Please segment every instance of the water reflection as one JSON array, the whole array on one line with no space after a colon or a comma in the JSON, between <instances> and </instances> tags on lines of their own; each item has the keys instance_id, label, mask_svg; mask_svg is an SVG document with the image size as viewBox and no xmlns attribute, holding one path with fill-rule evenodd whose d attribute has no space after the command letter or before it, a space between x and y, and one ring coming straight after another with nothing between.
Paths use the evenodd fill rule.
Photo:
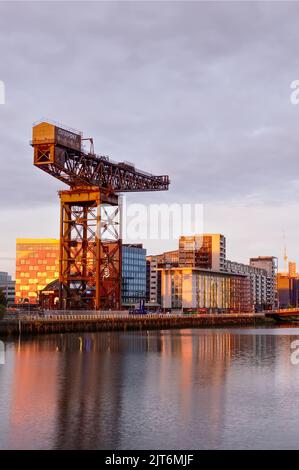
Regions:
<instances>
[{"instance_id":1,"label":"water reflection","mask_svg":"<svg viewBox=\"0 0 299 470\"><path fill-rule=\"evenodd\" d=\"M75 334L42 336L10 343L7 348L8 363L0 369L0 448L60 448L95 449L120 448L274 448L296 448L297 423L299 418L298 394L299 388L299 367L290 365L290 342L298 337L299 331L294 329L277 335L277 330L203 330L157 331L156 332ZM273 424L278 422L289 429L282 435Z\"/></svg>"}]
</instances>

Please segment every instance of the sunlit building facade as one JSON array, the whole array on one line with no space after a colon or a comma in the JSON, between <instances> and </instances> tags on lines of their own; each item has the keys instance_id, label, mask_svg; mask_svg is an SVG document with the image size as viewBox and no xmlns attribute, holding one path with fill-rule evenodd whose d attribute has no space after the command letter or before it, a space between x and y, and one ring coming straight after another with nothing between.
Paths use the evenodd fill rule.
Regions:
<instances>
[{"instance_id":1,"label":"sunlit building facade","mask_svg":"<svg viewBox=\"0 0 299 470\"><path fill-rule=\"evenodd\" d=\"M292 262L291 260L288 264L288 271L289 275L291 278L295 278L298 277L296 265L296 262Z\"/></svg>"},{"instance_id":2,"label":"sunlit building facade","mask_svg":"<svg viewBox=\"0 0 299 470\"><path fill-rule=\"evenodd\" d=\"M202 234L191 236L181 236L179 240L179 266L184 267L197 267L203 269L211 269L217 271L225 271L226 253L226 240L223 234Z\"/></svg>"},{"instance_id":3,"label":"sunlit building facade","mask_svg":"<svg viewBox=\"0 0 299 470\"><path fill-rule=\"evenodd\" d=\"M221 234L202 234L190 236L181 236L179 240L179 248L176 250L165 252L161 254L147 257L147 301L154 305L161 306L161 268L198 268L206 270L219 271L225 271L226 255L226 238Z\"/></svg>"},{"instance_id":4,"label":"sunlit building facade","mask_svg":"<svg viewBox=\"0 0 299 470\"><path fill-rule=\"evenodd\" d=\"M59 240L53 239L17 239L16 244L16 274L15 303L21 303L28 302L35 305L38 301L39 292L48 284L59 277Z\"/></svg>"},{"instance_id":5,"label":"sunlit building facade","mask_svg":"<svg viewBox=\"0 0 299 470\"><path fill-rule=\"evenodd\" d=\"M173 309L203 311L208 313L247 312L252 311L250 291L250 281L246 275L234 275L227 273L217 271L203 270L196 268L161 268L162 288L162 307L165 309Z\"/></svg>"},{"instance_id":6,"label":"sunlit building facade","mask_svg":"<svg viewBox=\"0 0 299 470\"><path fill-rule=\"evenodd\" d=\"M298 277L291 276L289 273L277 273L277 281L278 303L278 308L293 308L299 306L299 281Z\"/></svg>"},{"instance_id":7,"label":"sunlit building facade","mask_svg":"<svg viewBox=\"0 0 299 470\"><path fill-rule=\"evenodd\" d=\"M156 303L167 309L174 308L183 309L188 308L212 311L241 311L260 311L273 309L276 304L277 293L276 284L277 259L270 256L251 258L249 265L226 260L226 238L221 234L215 234L202 234L190 236L181 236L179 242L179 249L174 251L147 257L147 298L149 302ZM184 289L184 284L188 285L186 272L192 272L192 285ZM167 285L167 278L172 279L172 286ZM170 295L167 289L172 289L172 294ZM162 276L165 280L163 285ZM191 302L187 301L190 296Z\"/></svg>"}]
</instances>

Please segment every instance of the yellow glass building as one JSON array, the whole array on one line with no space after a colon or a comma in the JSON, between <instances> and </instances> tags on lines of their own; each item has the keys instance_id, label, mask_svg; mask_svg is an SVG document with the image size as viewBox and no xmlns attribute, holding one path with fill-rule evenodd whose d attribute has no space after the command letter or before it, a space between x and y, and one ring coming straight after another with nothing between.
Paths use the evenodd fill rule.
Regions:
<instances>
[{"instance_id":1,"label":"yellow glass building","mask_svg":"<svg viewBox=\"0 0 299 470\"><path fill-rule=\"evenodd\" d=\"M46 287L48 284L59 277L59 240L53 239L16 239L16 276L15 303L28 302L32 304L37 303L38 299L39 291Z\"/></svg>"}]
</instances>

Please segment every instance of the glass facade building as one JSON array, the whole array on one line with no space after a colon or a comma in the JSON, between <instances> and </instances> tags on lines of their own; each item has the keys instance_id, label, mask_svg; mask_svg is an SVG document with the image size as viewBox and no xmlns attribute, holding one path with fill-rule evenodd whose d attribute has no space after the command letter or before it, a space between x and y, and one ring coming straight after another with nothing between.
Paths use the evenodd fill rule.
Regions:
<instances>
[{"instance_id":1,"label":"glass facade building","mask_svg":"<svg viewBox=\"0 0 299 470\"><path fill-rule=\"evenodd\" d=\"M38 302L39 295L42 290L51 283L59 278L59 240L53 239L17 239L16 248L16 278L15 303L27 302L34 304ZM139 304L140 300L146 300L146 251L140 244L134 245L122 245L122 305L127 306Z\"/></svg>"},{"instance_id":2,"label":"glass facade building","mask_svg":"<svg viewBox=\"0 0 299 470\"><path fill-rule=\"evenodd\" d=\"M140 244L134 245L124 245L122 247L122 305L125 306L136 305L142 300L146 301L146 250Z\"/></svg>"},{"instance_id":3,"label":"glass facade building","mask_svg":"<svg viewBox=\"0 0 299 470\"><path fill-rule=\"evenodd\" d=\"M59 277L59 240L53 239L17 239L16 248L16 276L15 299L15 303L26 302L33 304L37 303L39 292L47 286L51 282Z\"/></svg>"},{"instance_id":4,"label":"glass facade building","mask_svg":"<svg viewBox=\"0 0 299 470\"><path fill-rule=\"evenodd\" d=\"M210 313L228 312L232 313L253 311L250 299L250 283L249 278L245 275L234 275L222 272L216 272L194 268L162 268L162 306L166 309L198 310Z\"/></svg>"}]
</instances>

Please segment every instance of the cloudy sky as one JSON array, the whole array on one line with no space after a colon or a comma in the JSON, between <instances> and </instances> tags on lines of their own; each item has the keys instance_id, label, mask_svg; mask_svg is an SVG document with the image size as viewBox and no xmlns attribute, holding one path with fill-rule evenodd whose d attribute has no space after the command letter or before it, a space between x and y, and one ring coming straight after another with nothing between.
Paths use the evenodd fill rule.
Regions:
<instances>
[{"instance_id":1,"label":"cloudy sky","mask_svg":"<svg viewBox=\"0 0 299 470\"><path fill-rule=\"evenodd\" d=\"M299 262L299 107L290 103L291 82L299 78L299 3L191 2L94 2L90 3L70 2L0 2L0 78L6 85L6 104L0 106L0 214L0 269L14 272L15 237L58 237L59 208L57 192L63 185L32 166L32 149L29 145L32 123L42 118L52 119L83 131L85 135L94 137L97 152L110 155L113 159L133 161L140 168L158 174L169 174L172 182L169 193L129 194L127 202L164 203L204 203L204 231L221 232L227 236L228 258L244 262L251 256L272 254L280 257L282 268L283 236L285 231L289 258ZM175 248L175 243L147 243L149 252Z\"/></svg>"}]
</instances>

